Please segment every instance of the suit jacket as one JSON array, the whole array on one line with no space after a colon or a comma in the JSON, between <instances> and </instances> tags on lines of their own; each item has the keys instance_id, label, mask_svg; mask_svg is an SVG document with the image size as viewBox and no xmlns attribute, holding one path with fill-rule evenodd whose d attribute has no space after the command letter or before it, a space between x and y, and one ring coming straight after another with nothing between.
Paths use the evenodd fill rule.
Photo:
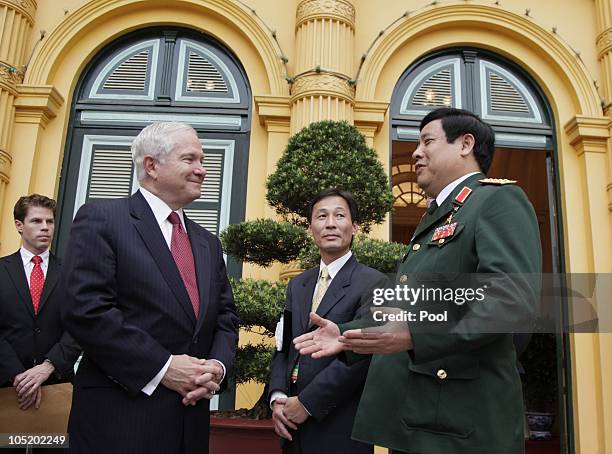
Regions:
<instances>
[{"instance_id":1,"label":"suit jacket","mask_svg":"<svg viewBox=\"0 0 612 454\"><path fill-rule=\"evenodd\" d=\"M137 192L129 198L86 204L78 212L73 223L65 261L65 286L67 293L63 316L67 328L83 346L84 356L75 378L72 410L69 422L72 453L178 453L208 453L209 401L203 398L195 406L183 407L180 395L160 384L150 397L140 391L162 368L171 354L217 359L225 365L229 375L233 363L237 341L238 321L219 239L185 217L185 222L193 253L200 297L199 313L197 319L176 265L151 209L141 193Z\"/></svg>"},{"instance_id":2,"label":"suit jacket","mask_svg":"<svg viewBox=\"0 0 612 454\"><path fill-rule=\"evenodd\" d=\"M399 267L397 283L411 287L446 285L450 276L438 273L472 273L489 284L483 301L464 305L448 304L449 323L427 325L409 321L414 347L410 352L373 356L353 432L355 438L409 453L488 454L515 454L523 452L523 400L511 330L533 318L539 286L537 277L541 270L541 252L537 220L533 208L522 190L513 184L500 186L480 184L483 174L477 174L462 182L433 214L424 217L408 247L408 253ZM456 204L454 200L465 185L474 191L452 217L457 224L454 234L441 241L432 239L436 228L444 224ZM446 282L435 282L439 278Z\"/></svg>"},{"instance_id":3,"label":"suit jacket","mask_svg":"<svg viewBox=\"0 0 612 454\"><path fill-rule=\"evenodd\" d=\"M53 254L49 254L49 261L39 305L39 311L35 315L20 250L13 254L0 259L0 386L5 387L11 386L16 375L41 363L47 358L53 363L55 370L43 385L72 381L74 364L80 353L80 348L71 336L62 327L60 317L60 306L63 302L58 283L60 272L60 262Z\"/></svg>"},{"instance_id":4,"label":"suit jacket","mask_svg":"<svg viewBox=\"0 0 612 454\"><path fill-rule=\"evenodd\" d=\"M289 396L297 395L300 401L312 415L299 427L293 443L300 443L301 453L336 454L373 453L373 447L351 440L351 432L358 403L363 387L369 363L368 359L349 365L334 357L329 358L313 359L309 356L300 356L291 342L288 352L276 352L272 364L269 392L281 391ZM318 314L337 323L347 322L355 318L371 293L372 287L383 286L386 279L382 273L358 263L352 255L332 281L317 310ZM319 275L319 267L304 272L290 282L287 290L286 309L292 313L291 333L284 332L284 336L296 337L315 328L308 321L314 291ZM299 372L297 382L292 385L290 377L292 368L299 360ZM285 442L287 452L291 450L291 442Z\"/></svg>"}]
</instances>

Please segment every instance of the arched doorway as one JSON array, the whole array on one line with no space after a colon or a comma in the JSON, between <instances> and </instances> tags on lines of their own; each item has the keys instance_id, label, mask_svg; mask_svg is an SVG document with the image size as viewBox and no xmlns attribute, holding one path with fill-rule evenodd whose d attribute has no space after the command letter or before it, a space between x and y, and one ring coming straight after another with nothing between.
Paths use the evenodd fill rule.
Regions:
<instances>
[{"instance_id":1,"label":"arched doorway","mask_svg":"<svg viewBox=\"0 0 612 454\"><path fill-rule=\"evenodd\" d=\"M73 216L82 204L93 199L106 199L129 196L138 188L131 159L130 146L133 139L144 126L155 121L179 121L191 124L197 131L204 149L207 175L203 184L201 197L186 208L186 212L193 220L214 233L219 233L227 224L243 221L245 210L251 103L250 86L240 62L230 51L212 38L191 30L175 28L151 28L131 33L106 46L88 65L78 82L73 100L59 194L60 212L56 249L60 254L66 245ZM228 259L229 273L240 275L240 269L237 263Z\"/></svg>"},{"instance_id":2,"label":"arched doorway","mask_svg":"<svg viewBox=\"0 0 612 454\"><path fill-rule=\"evenodd\" d=\"M539 88L521 68L489 52L477 49L456 48L437 52L420 59L403 73L396 84L391 101L391 158L392 188L395 198L391 229L391 240L408 243L426 208L425 197L416 183L412 155L417 145L420 121L431 110L441 107L465 108L476 113L494 128L496 135L496 151L489 177L515 179L527 194L535 209L539 224L543 256L543 273L561 272L563 268L558 221L558 180L556 176L557 162L552 114L548 103ZM551 334L536 334L531 339L516 337L517 351L531 340L522 361L528 361L535 348L543 349L538 368L549 365L548 374L541 377L550 382L543 385L554 389L546 406L557 415L557 425L554 430L560 441L555 447L555 452L565 452L572 442L569 377L568 338ZM542 391L530 385L532 389L524 388L528 396ZM527 383L528 374L536 374L534 366L522 376Z\"/></svg>"}]
</instances>

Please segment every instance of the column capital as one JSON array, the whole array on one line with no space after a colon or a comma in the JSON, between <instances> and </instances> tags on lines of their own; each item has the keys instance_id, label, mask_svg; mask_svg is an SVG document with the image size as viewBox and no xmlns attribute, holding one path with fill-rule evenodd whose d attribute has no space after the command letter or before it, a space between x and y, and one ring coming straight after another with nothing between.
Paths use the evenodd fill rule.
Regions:
<instances>
[{"instance_id":1,"label":"column capital","mask_svg":"<svg viewBox=\"0 0 612 454\"><path fill-rule=\"evenodd\" d=\"M361 130L373 130L372 134L377 133L381 128L385 120L385 116L389 106L389 102L377 101L356 101L354 107L354 123L356 127Z\"/></svg>"},{"instance_id":2,"label":"column capital","mask_svg":"<svg viewBox=\"0 0 612 454\"><path fill-rule=\"evenodd\" d=\"M267 132L289 132L291 111L290 106L290 97L279 97L266 95L254 96L255 106L259 119L260 124L266 127Z\"/></svg>"},{"instance_id":3,"label":"column capital","mask_svg":"<svg viewBox=\"0 0 612 454\"><path fill-rule=\"evenodd\" d=\"M597 48L598 52L598 56L600 59L608 53L612 51L612 25L598 35L596 41Z\"/></svg>"},{"instance_id":4,"label":"column capital","mask_svg":"<svg viewBox=\"0 0 612 454\"><path fill-rule=\"evenodd\" d=\"M291 88L291 92L293 100L310 95L319 96L319 95L336 97L347 101L353 103L355 96L355 88L349 84L347 80L334 74L324 73L309 73L297 77Z\"/></svg>"},{"instance_id":5,"label":"column capital","mask_svg":"<svg viewBox=\"0 0 612 454\"><path fill-rule=\"evenodd\" d=\"M0 6L6 6L13 9L18 12L26 18L32 26L34 22L34 16L37 8L37 4L36 0L0 0Z\"/></svg>"},{"instance_id":6,"label":"column capital","mask_svg":"<svg viewBox=\"0 0 612 454\"><path fill-rule=\"evenodd\" d=\"M0 62L0 88L5 89L15 95L17 94L16 86L23 81L23 74L22 72L12 68L11 66Z\"/></svg>"},{"instance_id":7,"label":"column capital","mask_svg":"<svg viewBox=\"0 0 612 454\"><path fill-rule=\"evenodd\" d=\"M8 183L10 174L11 164L11 156L6 152L0 149L0 183ZM1 199L0 202L1 204Z\"/></svg>"},{"instance_id":8,"label":"column capital","mask_svg":"<svg viewBox=\"0 0 612 454\"><path fill-rule=\"evenodd\" d=\"M355 9L349 0L303 0L297 5L296 16L296 28L306 21L325 18L325 19L331 19L346 23L354 30L355 18Z\"/></svg>"},{"instance_id":9,"label":"column capital","mask_svg":"<svg viewBox=\"0 0 612 454\"><path fill-rule=\"evenodd\" d=\"M16 123L39 123L42 127L46 127L47 123L57 115L57 111L64 104L64 99L54 86L48 85L39 86L17 85L18 96L15 101L16 117Z\"/></svg>"},{"instance_id":10,"label":"column capital","mask_svg":"<svg viewBox=\"0 0 612 454\"><path fill-rule=\"evenodd\" d=\"M607 153L607 141L610 136L610 132L611 120L607 117L593 117L577 115L567 122L564 128L572 146L575 148L579 156L586 152Z\"/></svg>"}]
</instances>

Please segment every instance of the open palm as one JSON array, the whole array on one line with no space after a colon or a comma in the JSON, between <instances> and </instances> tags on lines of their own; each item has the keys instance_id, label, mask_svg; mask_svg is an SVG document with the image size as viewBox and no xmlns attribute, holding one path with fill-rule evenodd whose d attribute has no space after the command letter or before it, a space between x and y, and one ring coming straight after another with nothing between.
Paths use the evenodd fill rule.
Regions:
<instances>
[{"instance_id":1,"label":"open palm","mask_svg":"<svg viewBox=\"0 0 612 454\"><path fill-rule=\"evenodd\" d=\"M295 348L299 351L301 355L310 355L314 358L338 355L344 348L343 344L339 342L340 332L338 325L311 312L310 317L313 324L319 327L316 330L302 335L294 339Z\"/></svg>"}]
</instances>

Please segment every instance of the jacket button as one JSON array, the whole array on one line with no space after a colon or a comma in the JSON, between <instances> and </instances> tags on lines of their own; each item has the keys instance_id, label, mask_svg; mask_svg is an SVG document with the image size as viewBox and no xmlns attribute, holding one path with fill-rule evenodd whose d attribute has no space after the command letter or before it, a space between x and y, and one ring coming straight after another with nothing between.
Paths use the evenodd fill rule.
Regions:
<instances>
[{"instance_id":1,"label":"jacket button","mask_svg":"<svg viewBox=\"0 0 612 454\"><path fill-rule=\"evenodd\" d=\"M193 338L192 342L193 344L197 344L199 339L198 338L197 336Z\"/></svg>"},{"instance_id":2,"label":"jacket button","mask_svg":"<svg viewBox=\"0 0 612 454\"><path fill-rule=\"evenodd\" d=\"M399 277L399 282L402 283L406 283L408 279L407 275L404 274Z\"/></svg>"},{"instance_id":3,"label":"jacket button","mask_svg":"<svg viewBox=\"0 0 612 454\"><path fill-rule=\"evenodd\" d=\"M443 369L439 369L437 372L437 377L441 380L443 380L447 378L447 372Z\"/></svg>"},{"instance_id":4,"label":"jacket button","mask_svg":"<svg viewBox=\"0 0 612 454\"><path fill-rule=\"evenodd\" d=\"M418 244L414 244L412 247L412 250L416 252L417 251L420 249L420 244L416 243Z\"/></svg>"},{"instance_id":5,"label":"jacket button","mask_svg":"<svg viewBox=\"0 0 612 454\"><path fill-rule=\"evenodd\" d=\"M34 327L34 332L37 334L41 333L41 329L37 327L35 329Z\"/></svg>"}]
</instances>

